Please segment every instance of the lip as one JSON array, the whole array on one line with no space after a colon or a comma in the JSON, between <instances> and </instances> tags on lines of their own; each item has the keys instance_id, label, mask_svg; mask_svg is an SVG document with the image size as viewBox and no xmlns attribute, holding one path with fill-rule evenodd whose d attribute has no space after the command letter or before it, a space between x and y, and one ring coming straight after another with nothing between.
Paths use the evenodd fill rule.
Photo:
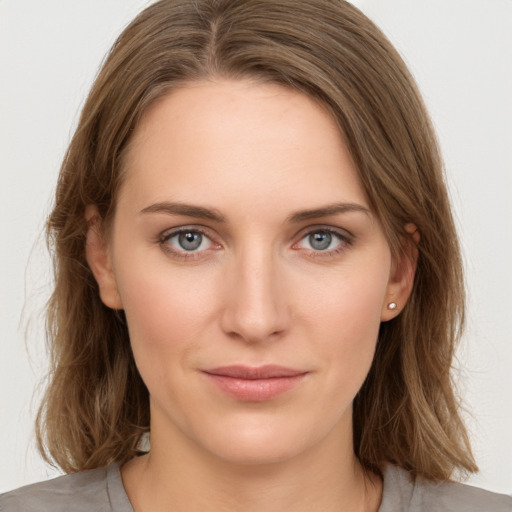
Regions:
<instances>
[{"instance_id":1,"label":"lip","mask_svg":"<svg viewBox=\"0 0 512 512\"><path fill-rule=\"evenodd\" d=\"M217 388L236 399L243 401L254 402L262 402L271 400L299 385L308 372L303 370L294 369L276 365L267 365L255 367L240 365L232 365L213 368L214 369L203 370L203 373Z\"/></svg>"}]
</instances>

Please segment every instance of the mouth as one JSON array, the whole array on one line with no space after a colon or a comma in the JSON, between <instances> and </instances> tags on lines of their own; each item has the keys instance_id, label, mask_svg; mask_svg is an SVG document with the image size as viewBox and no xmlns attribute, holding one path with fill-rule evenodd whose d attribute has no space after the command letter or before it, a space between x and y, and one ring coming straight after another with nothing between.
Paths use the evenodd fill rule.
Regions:
<instances>
[{"instance_id":1,"label":"mouth","mask_svg":"<svg viewBox=\"0 0 512 512\"><path fill-rule=\"evenodd\" d=\"M284 393L291 390L300 384L308 372L303 370L294 369L276 365L267 365L256 367L252 367L240 365L233 365L203 370L203 374L219 389L233 398L241 401L254 402L262 402L271 400Z\"/></svg>"}]
</instances>

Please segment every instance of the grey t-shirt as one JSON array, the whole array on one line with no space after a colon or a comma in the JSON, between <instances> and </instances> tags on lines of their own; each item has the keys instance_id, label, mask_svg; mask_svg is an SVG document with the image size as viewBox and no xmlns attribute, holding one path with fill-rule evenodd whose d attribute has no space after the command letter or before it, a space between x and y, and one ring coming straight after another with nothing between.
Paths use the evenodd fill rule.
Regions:
<instances>
[{"instance_id":1,"label":"grey t-shirt","mask_svg":"<svg viewBox=\"0 0 512 512\"><path fill-rule=\"evenodd\" d=\"M118 465L111 465L105 468L81 472L26 486L10 492L0 495L0 512L134 512L124 489ZM384 472L383 496L379 512L512 512L512 497L493 493L477 488L456 483L434 483L421 479L413 480L408 472L395 466L388 465Z\"/></svg>"}]
</instances>

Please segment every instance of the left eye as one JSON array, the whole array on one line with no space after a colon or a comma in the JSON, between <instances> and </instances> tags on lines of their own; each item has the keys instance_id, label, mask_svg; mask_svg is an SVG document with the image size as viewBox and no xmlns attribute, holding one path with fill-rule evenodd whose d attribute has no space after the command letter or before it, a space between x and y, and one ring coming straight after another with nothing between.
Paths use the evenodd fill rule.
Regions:
<instances>
[{"instance_id":1,"label":"left eye","mask_svg":"<svg viewBox=\"0 0 512 512\"><path fill-rule=\"evenodd\" d=\"M172 246L173 249L179 251L192 252L196 252L210 248L212 244L211 240L206 235L199 231L191 230L182 231L173 233L164 238L165 242Z\"/></svg>"},{"instance_id":2,"label":"left eye","mask_svg":"<svg viewBox=\"0 0 512 512\"><path fill-rule=\"evenodd\" d=\"M301 239L299 246L306 249L317 251L326 251L335 249L344 242L342 236L334 232L327 230L316 230L318 231L311 232Z\"/></svg>"}]
</instances>

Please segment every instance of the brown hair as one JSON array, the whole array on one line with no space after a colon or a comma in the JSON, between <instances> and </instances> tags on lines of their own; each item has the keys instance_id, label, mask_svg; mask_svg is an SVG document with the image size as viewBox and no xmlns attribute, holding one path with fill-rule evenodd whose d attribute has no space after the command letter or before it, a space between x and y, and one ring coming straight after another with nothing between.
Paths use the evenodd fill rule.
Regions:
<instances>
[{"instance_id":1,"label":"brown hair","mask_svg":"<svg viewBox=\"0 0 512 512\"><path fill-rule=\"evenodd\" d=\"M104 307L85 257L85 205L96 204L103 219L111 219L122 174L122 157L139 118L151 103L172 89L194 80L222 77L235 79L247 77L294 88L316 99L330 110L343 132L373 208L382 224L394 256L398 255L407 236L404 225L414 222L421 235L417 269L411 298L399 316L381 326L375 359L369 374L354 403L354 451L365 468L375 470L388 461L431 479L449 479L454 470L476 471L450 378L454 348L464 321L464 292L459 248L443 176L442 164L432 126L416 87L401 58L379 29L356 8L341 0L162 0L145 9L122 33L104 63L87 100L61 169L54 208L48 220L48 241L54 253L55 289L48 307L48 332L52 366L49 385L37 419L38 443L44 457L68 472L125 462L136 454L142 434L149 430L149 403L147 390L136 369L123 314Z\"/></svg>"}]
</instances>

